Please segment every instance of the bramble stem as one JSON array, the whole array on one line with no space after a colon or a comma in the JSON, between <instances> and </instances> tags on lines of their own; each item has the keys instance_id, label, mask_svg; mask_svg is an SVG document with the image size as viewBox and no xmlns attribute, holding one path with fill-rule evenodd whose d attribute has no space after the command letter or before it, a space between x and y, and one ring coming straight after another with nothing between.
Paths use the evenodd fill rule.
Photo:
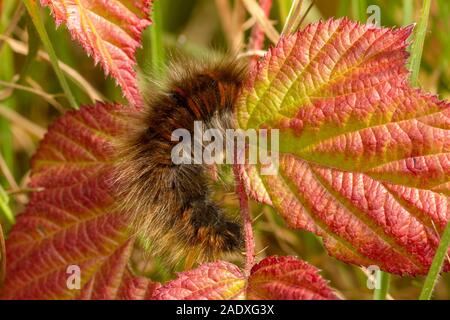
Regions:
<instances>
[{"instance_id":1,"label":"bramble stem","mask_svg":"<svg viewBox=\"0 0 450 320\"><path fill-rule=\"evenodd\" d=\"M233 168L236 184L236 192L239 198L240 205L240 209L244 232L245 248L246 259L244 272L248 276L255 262L255 245L253 232L252 225L252 220L249 211L248 197L246 193L244 185L240 175L240 170L242 166L235 164Z\"/></svg>"}]
</instances>

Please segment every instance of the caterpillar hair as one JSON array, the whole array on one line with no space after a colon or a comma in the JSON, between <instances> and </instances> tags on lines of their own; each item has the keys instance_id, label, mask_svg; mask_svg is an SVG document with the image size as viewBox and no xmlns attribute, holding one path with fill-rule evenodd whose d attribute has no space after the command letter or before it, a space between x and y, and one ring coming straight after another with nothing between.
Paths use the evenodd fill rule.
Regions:
<instances>
[{"instance_id":1,"label":"caterpillar hair","mask_svg":"<svg viewBox=\"0 0 450 320\"><path fill-rule=\"evenodd\" d=\"M129 215L131 226L135 233L151 242L151 254L160 257L172 264L179 262L181 258L186 258L188 264L214 259L225 253L238 251L242 245L241 224L228 217L218 203L212 201L212 193L209 183L209 166L194 164L173 164L171 157L172 148L178 143L171 140L172 132L177 129L187 129L192 135L194 128L194 121L202 121L206 128L218 128L224 135L225 129L233 127L232 112L236 99L247 71L244 64L232 59L219 62L192 62L174 63L170 69L164 85L149 90L145 110L137 114L132 120L133 131L126 135L121 142L117 178L119 190L119 196L123 202L124 211Z\"/></svg>"}]
</instances>

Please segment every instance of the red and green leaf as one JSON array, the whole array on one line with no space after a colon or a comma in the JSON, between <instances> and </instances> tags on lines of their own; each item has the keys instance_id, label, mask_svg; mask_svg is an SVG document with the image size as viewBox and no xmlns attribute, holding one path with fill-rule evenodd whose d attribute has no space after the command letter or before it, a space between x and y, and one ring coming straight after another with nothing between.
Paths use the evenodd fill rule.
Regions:
<instances>
[{"instance_id":1,"label":"red and green leaf","mask_svg":"<svg viewBox=\"0 0 450 320\"><path fill-rule=\"evenodd\" d=\"M254 300L268 299L271 300L332 300L337 299L336 294L329 287L326 281L318 274L318 269L305 262L289 256L279 257L275 257L266 258L254 266L251 271L251 274L248 280L247 293L247 299Z\"/></svg>"},{"instance_id":2,"label":"red and green leaf","mask_svg":"<svg viewBox=\"0 0 450 320\"><path fill-rule=\"evenodd\" d=\"M343 261L363 266L376 265L389 272L400 274L426 274L440 240L440 235L450 217L449 203L450 183L450 104L408 86L406 63L407 57L407 39L411 33L411 27L399 29L378 28L341 19L311 24L302 31L282 39L277 46L271 49L248 80L236 110L237 121L241 129L257 128L280 129L280 163L277 176L261 175L258 167L248 167L243 175L249 192L257 200L273 205L293 228L309 230L323 237L328 252ZM450 268L447 262L445 270Z\"/></svg>"},{"instance_id":3,"label":"red and green leaf","mask_svg":"<svg viewBox=\"0 0 450 320\"><path fill-rule=\"evenodd\" d=\"M89 56L93 57L96 64L100 63L106 74L112 76L121 87L125 96L131 104L139 106L143 103L139 92L134 68L136 64L135 53L137 48L141 47L141 36L143 31L150 23L149 17L152 0L140 0L132 1L112 0L108 1L102 0L83 0L79 1L55 0L41 0L42 5L48 6L51 10L57 24L65 24L73 37L81 44Z\"/></svg>"},{"instance_id":4,"label":"red and green leaf","mask_svg":"<svg viewBox=\"0 0 450 320\"><path fill-rule=\"evenodd\" d=\"M223 300L244 299L245 295L244 291L245 287L245 278L241 271L237 266L227 262L221 261L201 265L196 269L184 272L178 274L178 278L169 282L155 291L154 299L161 300Z\"/></svg>"},{"instance_id":5,"label":"red and green leaf","mask_svg":"<svg viewBox=\"0 0 450 320\"><path fill-rule=\"evenodd\" d=\"M268 257L253 267L250 275L247 279L241 270L235 265L222 261L205 264L196 269L180 273L177 279L169 282L155 291L154 299L179 299L183 300L198 299L218 300L263 299L289 299L300 300L323 299L337 299L336 295L328 286L327 282L318 275L318 270L314 267L293 257Z\"/></svg>"},{"instance_id":6,"label":"red and green leaf","mask_svg":"<svg viewBox=\"0 0 450 320\"><path fill-rule=\"evenodd\" d=\"M149 297L157 285L147 279L133 276L128 268L128 263L134 241L129 237L126 218L117 211L112 182L112 175L114 163L114 139L127 130L127 112L122 106L98 104L92 107L84 107L77 111L68 112L53 124L46 135L32 161L31 187L44 189L34 193L24 213L20 214L7 240L7 276L1 298L18 299L78 298L83 299L140 299ZM81 288L77 290L69 290L67 286L68 277L67 268L72 265L79 266L81 273Z\"/></svg>"}]
</instances>

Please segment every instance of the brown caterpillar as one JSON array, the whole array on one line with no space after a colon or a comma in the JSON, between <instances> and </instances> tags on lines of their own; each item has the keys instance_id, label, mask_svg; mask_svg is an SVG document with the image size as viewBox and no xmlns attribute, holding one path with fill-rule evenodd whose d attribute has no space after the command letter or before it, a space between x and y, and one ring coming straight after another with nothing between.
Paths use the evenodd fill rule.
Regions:
<instances>
[{"instance_id":1,"label":"brown caterpillar","mask_svg":"<svg viewBox=\"0 0 450 320\"><path fill-rule=\"evenodd\" d=\"M119 196L123 201L123 205L129 215L133 231L151 241L151 251L153 255L161 257L173 264L179 262L181 258L187 257L187 264L213 259L224 253L236 251L242 246L242 236L240 224L227 217L219 205L212 200L208 176L208 169L207 165L187 164L175 165L171 159L171 150L178 143L171 140L172 132L176 129L183 128L193 132L194 122L200 120L208 127L220 128L223 133L226 128L233 128L231 113L246 73L246 67L234 59L215 63L207 62L181 63L171 68L166 84L161 88L149 92L145 110L133 119L132 127L136 129L124 138L119 148L121 152L117 178L119 189Z\"/></svg>"}]
</instances>

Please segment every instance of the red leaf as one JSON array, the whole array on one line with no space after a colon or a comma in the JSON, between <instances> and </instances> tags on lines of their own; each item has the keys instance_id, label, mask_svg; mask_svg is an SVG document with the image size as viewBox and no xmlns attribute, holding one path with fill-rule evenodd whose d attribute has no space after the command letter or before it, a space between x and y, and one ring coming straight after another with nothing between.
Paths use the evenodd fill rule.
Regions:
<instances>
[{"instance_id":1,"label":"red leaf","mask_svg":"<svg viewBox=\"0 0 450 320\"><path fill-rule=\"evenodd\" d=\"M396 29L378 28L341 19L311 24L299 33L282 39L262 60L246 85L236 110L237 120L241 129L259 128L280 129L280 164L278 174L271 176L260 175L258 167L248 167L243 175L249 192L255 199L273 205L293 228L306 229L323 237L325 246L329 253L341 260L359 265L378 265L381 269L398 274L427 274L444 228L450 218L449 202L450 186L450 104L433 96L411 88L408 83L406 40L411 34L411 28ZM448 261L444 268L450 270Z\"/></svg>"},{"instance_id":2,"label":"red leaf","mask_svg":"<svg viewBox=\"0 0 450 320\"><path fill-rule=\"evenodd\" d=\"M79 1L55 0L41 0L41 4L47 6L51 9L57 25L64 23L72 35L83 47L89 56L93 56L96 64L100 63L106 74L110 74L121 87L125 96L131 104L139 106L143 103L139 93L136 78L136 73L134 69L136 63L135 54L136 49L141 46L141 33L150 23L149 15L152 0L139 0L128 2L116 0L83 0Z\"/></svg>"},{"instance_id":3,"label":"red leaf","mask_svg":"<svg viewBox=\"0 0 450 320\"><path fill-rule=\"evenodd\" d=\"M169 282L155 291L154 299L161 300L215 300L227 300L244 299L245 278L238 267L228 262L221 261L217 262L204 264L194 270L183 272L178 274L178 278Z\"/></svg>"},{"instance_id":4,"label":"red leaf","mask_svg":"<svg viewBox=\"0 0 450 320\"><path fill-rule=\"evenodd\" d=\"M46 135L32 161L31 187L45 189L34 193L24 213L20 214L7 240L7 276L2 297L12 299L86 298L95 299L132 299L148 298L157 285L146 279L132 276L127 266L134 242L129 236L127 230L127 221L115 208L115 202L111 179L114 161L114 150L112 146L115 137L127 130L126 112L121 106L99 104L92 107L84 107L77 111L68 112L53 124ZM81 290L70 290L67 285L68 276L67 268L72 265L79 266L81 273Z\"/></svg>"},{"instance_id":5,"label":"red leaf","mask_svg":"<svg viewBox=\"0 0 450 320\"><path fill-rule=\"evenodd\" d=\"M248 278L247 299L293 300L310 300L337 299L336 294L328 287L327 283L318 273L319 270L305 262L292 257L285 256L281 257L272 256L261 261L252 268L250 277Z\"/></svg>"}]
</instances>

